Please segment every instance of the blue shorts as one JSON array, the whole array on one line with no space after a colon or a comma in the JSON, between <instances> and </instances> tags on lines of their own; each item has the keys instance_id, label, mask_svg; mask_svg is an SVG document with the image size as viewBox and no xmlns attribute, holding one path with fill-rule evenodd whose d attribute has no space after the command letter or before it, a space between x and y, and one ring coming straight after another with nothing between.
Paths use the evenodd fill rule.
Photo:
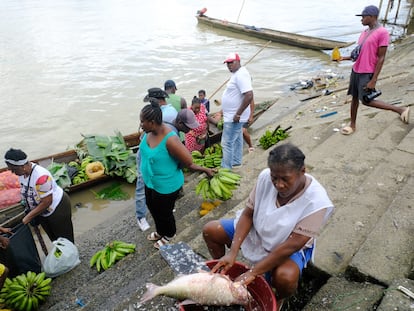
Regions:
<instances>
[{"instance_id":1,"label":"blue shorts","mask_svg":"<svg viewBox=\"0 0 414 311\"><path fill-rule=\"evenodd\" d=\"M292 254L289 258L294 261L297 265L300 271L300 275L302 274L302 270L311 259L312 258L313 250L313 246L310 248L306 248L302 250L296 252ZM220 222L226 233L230 238L232 240L235 232L234 227L234 219L221 219ZM266 281L270 282L271 275L271 271L270 271L265 274Z\"/></svg>"}]
</instances>

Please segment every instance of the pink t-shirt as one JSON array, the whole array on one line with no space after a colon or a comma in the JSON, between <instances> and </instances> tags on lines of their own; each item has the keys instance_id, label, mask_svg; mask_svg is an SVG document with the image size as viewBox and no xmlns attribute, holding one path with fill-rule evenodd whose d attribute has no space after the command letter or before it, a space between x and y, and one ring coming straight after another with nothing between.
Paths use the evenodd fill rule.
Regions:
<instances>
[{"instance_id":1,"label":"pink t-shirt","mask_svg":"<svg viewBox=\"0 0 414 311\"><path fill-rule=\"evenodd\" d=\"M370 30L366 30L359 36L358 44L363 43L360 53L353 67L353 71L357 73L374 73L376 65L378 61L378 51L379 47L388 47L390 38L388 31L384 27L380 26L381 27L374 29L370 34ZM368 35L370 36L363 42L364 39Z\"/></svg>"}]
</instances>

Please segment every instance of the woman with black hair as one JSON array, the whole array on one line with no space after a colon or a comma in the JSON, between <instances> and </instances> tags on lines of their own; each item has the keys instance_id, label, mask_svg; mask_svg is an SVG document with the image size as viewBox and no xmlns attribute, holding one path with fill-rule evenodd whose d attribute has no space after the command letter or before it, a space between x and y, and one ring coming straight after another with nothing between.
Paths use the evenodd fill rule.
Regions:
<instances>
[{"instance_id":1,"label":"woman with black hair","mask_svg":"<svg viewBox=\"0 0 414 311\"><path fill-rule=\"evenodd\" d=\"M268 168L263 170L259 175L255 186L250 194L245 208L238 213L236 219L224 219L212 221L206 224L203 229L203 236L210 253L218 262L211 272L220 271L224 273L229 270L235 262L240 248L245 256L253 265L251 269L241 275L237 279L246 285L252 282L257 275L263 274L275 290L279 302L295 293L302 270L311 259L314 251L314 241L320 230L333 211L333 205L322 185L312 176L306 173L304 161L305 156L299 148L291 144L284 144L276 147L271 151L268 157ZM226 255L226 245L230 250Z\"/></svg>"},{"instance_id":2,"label":"woman with black hair","mask_svg":"<svg viewBox=\"0 0 414 311\"><path fill-rule=\"evenodd\" d=\"M51 241L56 241L60 236L74 242L74 237L73 226L71 216L71 203L69 197L57 183L50 172L45 168L37 164L28 161L27 155L22 150L10 148L5 155L5 161L9 169L18 176L21 187L22 202L25 206L25 210L26 214L22 220L23 224L38 222L42 227Z\"/></svg>"},{"instance_id":3,"label":"woman with black hair","mask_svg":"<svg viewBox=\"0 0 414 311\"><path fill-rule=\"evenodd\" d=\"M181 188L184 183L184 175L182 171L182 167L188 167L190 170L203 172L210 176L214 174L213 170L199 166L193 163L191 154L181 142L176 132L169 126L162 122L162 113L158 102L151 100L151 104L147 105L141 110L140 117L141 127L145 133L142 138L139 149L141 154L141 161L140 168L145 185L145 193L146 203L155 223L156 231L148 235L147 239L151 241L155 241L154 247L158 249L161 246L169 243L176 233L176 225L173 210ZM185 109L179 113L179 119L174 123L179 131L187 132L199 125L196 121L193 113L189 109Z\"/></svg>"}]
</instances>

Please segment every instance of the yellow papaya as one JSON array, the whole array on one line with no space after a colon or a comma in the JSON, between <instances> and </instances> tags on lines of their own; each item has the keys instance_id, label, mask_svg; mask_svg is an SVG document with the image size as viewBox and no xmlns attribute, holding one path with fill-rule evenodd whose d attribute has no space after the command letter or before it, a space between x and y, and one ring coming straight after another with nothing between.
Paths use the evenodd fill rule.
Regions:
<instances>
[{"instance_id":1,"label":"yellow papaya","mask_svg":"<svg viewBox=\"0 0 414 311\"><path fill-rule=\"evenodd\" d=\"M201 209L199 213L201 217L202 216L206 215L209 211L207 210L202 209L202 211Z\"/></svg>"},{"instance_id":2,"label":"yellow papaya","mask_svg":"<svg viewBox=\"0 0 414 311\"><path fill-rule=\"evenodd\" d=\"M205 210L210 211L216 207L216 205L215 205L211 202L207 201L203 201L205 202L202 202L201 207L202 210Z\"/></svg>"},{"instance_id":3,"label":"yellow papaya","mask_svg":"<svg viewBox=\"0 0 414 311\"><path fill-rule=\"evenodd\" d=\"M105 170L103 165L101 162L97 161L96 161L88 164L87 165L85 168L86 175L87 175L89 179L92 179L97 178L103 175Z\"/></svg>"}]
</instances>

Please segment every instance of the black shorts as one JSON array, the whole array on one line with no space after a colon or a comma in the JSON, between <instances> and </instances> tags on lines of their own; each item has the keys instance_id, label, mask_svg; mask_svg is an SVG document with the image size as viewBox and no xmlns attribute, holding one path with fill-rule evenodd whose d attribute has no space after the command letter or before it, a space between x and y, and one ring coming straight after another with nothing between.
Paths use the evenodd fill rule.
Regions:
<instances>
[{"instance_id":1,"label":"black shorts","mask_svg":"<svg viewBox=\"0 0 414 311\"><path fill-rule=\"evenodd\" d=\"M350 80L350 82L347 94L357 98L362 101L363 101L364 90L369 81L372 79L373 73L357 73L352 70Z\"/></svg>"}]
</instances>

